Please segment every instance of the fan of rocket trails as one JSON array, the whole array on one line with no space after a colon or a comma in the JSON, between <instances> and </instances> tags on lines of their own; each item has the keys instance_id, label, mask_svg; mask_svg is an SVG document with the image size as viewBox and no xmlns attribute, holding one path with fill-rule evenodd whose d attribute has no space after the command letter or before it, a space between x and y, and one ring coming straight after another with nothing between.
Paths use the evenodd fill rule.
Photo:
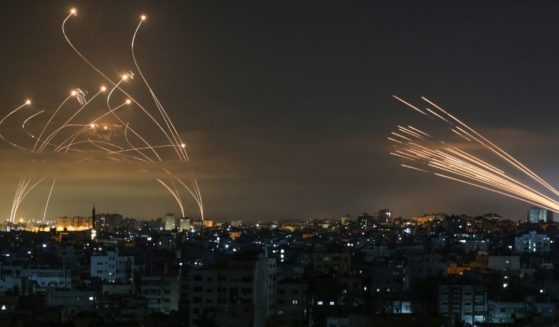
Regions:
<instances>
[{"instance_id":1,"label":"fan of rocket trails","mask_svg":"<svg viewBox=\"0 0 559 327\"><path fill-rule=\"evenodd\" d=\"M512 156L471 127L429 99L421 97L426 108L421 108L396 96L393 97L410 109L426 118L443 123L452 133L467 142L487 150L496 157L501 165L494 165L472 154L435 137L425 131L410 125L406 126L399 125L387 138L395 145L391 155L401 158L406 163L401 163L402 167L420 172L432 174L436 176L490 191L559 213L559 203L555 198L559 193L555 188ZM517 175L524 177L527 181L523 182L507 171L507 168L516 171Z\"/></svg>"},{"instance_id":2,"label":"fan of rocket trails","mask_svg":"<svg viewBox=\"0 0 559 327\"><path fill-rule=\"evenodd\" d=\"M23 109L31 105L30 99L15 108L0 120L0 139L16 149L34 154L53 153L64 158L70 153L82 153L93 154L115 161L137 162L157 167L161 175L155 180L166 189L177 203L183 217L185 213L180 188L194 199L198 207L201 219L205 219L202 197L197 180L192 171L188 169L189 175L186 181L161 166L163 163L177 161L187 164L190 160L186 150L186 146L164 107L147 81L138 63L134 49L134 43L142 23L146 20L146 16L142 15L131 39L131 54L136 71L149 92L155 110L150 111L150 107L143 104L122 88L134 78L134 72L126 73L114 80L110 78L81 53L68 37L65 28L68 21L77 15L76 9L72 9L62 24L62 32L68 44L80 58L104 79L110 86L101 86L99 90L88 98L87 92L75 88L47 118L44 109L25 117L21 125L23 131L32 142L26 146L3 135L2 125L6 120L17 114ZM125 121L120 114L126 107L138 109L143 115L161 134L168 143L154 144L152 133L144 134L133 122ZM44 180L30 177L22 177L16 189L9 220L14 223L18 209L23 201L32 190ZM53 178L46 202L43 217L44 222L56 180ZM124 101L114 106L111 100L116 93L125 96ZM38 126L37 131L30 131L28 125ZM103 102L98 100L103 100L102 94L107 94ZM96 155L88 155L89 160ZM84 113L90 114L84 118Z\"/></svg>"}]
</instances>

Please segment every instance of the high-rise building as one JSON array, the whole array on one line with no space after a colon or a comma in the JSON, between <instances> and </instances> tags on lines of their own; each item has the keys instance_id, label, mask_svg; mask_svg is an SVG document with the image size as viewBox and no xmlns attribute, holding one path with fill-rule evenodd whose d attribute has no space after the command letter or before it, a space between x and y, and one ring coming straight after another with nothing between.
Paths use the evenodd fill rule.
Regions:
<instances>
[{"instance_id":1,"label":"high-rise building","mask_svg":"<svg viewBox=\"0 0 559 327\"><path fill-rule=\"evenodd\" d=\"M535 207L531 207L528 212L528 222L532 223L536 223L543 222L548 223L553 221L553 212L549 210L543 208Z\"/></svg>"},{"instance_id":2,"label":"high-rise building","mask_svg":"<svg viewBox=\"0 0 559 327\"><path fill-rule=\"evenodd\" d=\"M141 276L140 281L140 292L148 301L148 309L153 312L168 313L175 311L178 311L179 307L180 291L180 284L178 276L161 276Z\"/></svg>"},{"instance_id":3,"label":"high-rise building","mask_svg":"<svg viewBox=\"0 0 559 327\"><path fill-rule=\"evenodd\" d=\"M285 281L277 284L276 307L276 315L270 319L273 320L273 326L304 326L308 325L308 294L307 296L308 288L307 284L299 281Z\"/></svg>"},{"instance_id":4,"label":"high-rise building","mask_svg":"<svg viewBox=\"0 0 559 327\"><path fill-rule=\"evenodd\" d=\"M383 209L378 211L377 216L380 222L386 223L390 222L390 220L392 217L392 213L390 210L386 209Z\"/></svg>"},{"instance_id":5,"label":"high-rise building","mask_svg":"<svg viewBox=\"0 0 559 327\"><path fill-rule=\"evenodd\" d=\"M106 251L105 253L91 256L90 267L90 273L91 277L98 277L108 282L129 283L133 283L134 256L124 256L120 255L118 249Z\"/></svg>"},{"instance_id":6,"label":"high-rise building","mask_svg":"<svg viewBox=\"0 0 559 327\"><path fill-rule=\"evenodd\" d=\"M342 216L340 219L341 226L342 225L348 225L351 221L352 220L350 215L349 214Z\"/></svg>"},{"instance_id":7,"label":"high-rise building","mask_svg":"<svg viewBox=\"0 0 559 327\"><path fill-rule=\"evenodd\" d=\"M351 253L347 252L314 252L311 257L312 263L313 271L317 273L323 273L325 274L333 271L340 273L347 273L351 271Z\"/></svg>"},{"instance_id":8,"label":"high-rise building","mask_svg":"<svg viewBox=\"0 0 559 327\"><path fill-rule=\"evenodd\" d=\"M443 315L447 317L452 321L458 322L462 322L467 325L474 326L486 321L488 305L487 302L487 292L482 286L472 285L439 285L439 312Z\"/></svg>"},{"instance_id":9,"label":"high-rise building","mask_svg":"<svg viewBox=\"0 0 559 327\"><path fill-rule=\"evenodd\" d=\"M276 290L276 259L268 258L263 255L247 256L228 258L214 267L194 270L190 271L188 277L188 308L191 326L202 326L210 324L221 326L265 326L267 318L274 314Z\"/></svg>"},{"instance_id":10,"label":"high-rise building","mask_svg":"<svg viewBox=\"0 0 559 327\"><path fill-rule=\"evenodd\" d=\"M91 217L92 223L92 229L96 229L96 214L95 205L93 205L92 210L92 219Z\"/></svg>"},{"instance_id":11,"label":"high-rise building","mask_svg":"<svg viewBox=\"0 0 559 327\"><path fill-rule=\"evenodd\" d=\"M96 225L97 227L96 220L96 216L95 205L93 205L92 212L91 223L92 221L91 234L91 239L94 240L97 236L97 232Z\"/></svg>"},{"instance_id":12,"label":"high-rise building","mask_svg":"<svg viewBox=\"0 0 559 327\"><path fill-rule=\"evenodd\" d=\"M366 230L370 228L372 225L374 221L374 217L373 216L368 214L369 213L363 213L362 215L358 216L357 221L359 226L362 230Z\"/></svg>"},{"instance_id":13,"label":"high-rise building","mask_svg":"<svg viewBox=\"0 0 559 327\"><path fill-rule=\"evenodd\" d=\"M164 219L164 228L167 232L168 231L176 229L176 217L173 215L175 214L167 213Z\"/></svg>"},{"instance_id":14,"label":"high-rise building","mask_svg":"<svg viewBox=\"0 0 559 327\"><path fill-rule=\"evenodd\" d=\"M191 220L188 218L180 218L179 221L179 231L187 231L191 229L192 227Z\"/></svg>"},{"instance_id":15,"label":"high-rise building","mask_svg":"<svg viewBox=\"0 0 559 327\"><path fill-rule=\"evenodd\" d=\"M95 220L95 230L101 230L106 232L115 233L118 228L124 219L122 215L116 214L105 213L96 215Z\"/></svg>"},{"instance_id":16,"label":"high-rise building","mask_svg":"<svg viewBox=\"0 0 559 327\"><path fill-rule=\"evenodd\" d=\"M530 231L529 233L519 236L515 237L515 244L514 248L517 253L542 253L550 251L551 240L549 236L544 234L540 234L535 231Z\"/></svg>"}]
</instances>

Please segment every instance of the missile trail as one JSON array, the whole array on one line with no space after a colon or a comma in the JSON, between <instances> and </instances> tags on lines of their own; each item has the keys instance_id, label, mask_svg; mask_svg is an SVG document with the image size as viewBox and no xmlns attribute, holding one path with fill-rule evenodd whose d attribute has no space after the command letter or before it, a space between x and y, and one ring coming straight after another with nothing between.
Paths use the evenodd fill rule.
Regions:
<instances>
[{"instance_id":1,"label":"missile trail","mask_svg":"<svg viewBox=\"0 0 559 327\"><path fill-rule=\"evenodd\" d=\"M100 159L106 159L112 162L134 162L140 165L160 166L166 177L155 177L155 181L164 187L176 202L183 216L185 212L182 194L190 196L198 208L202 221L205 217L201 191L195 175L190 169L190 160L185 143L167 111L151 86L140 67L135 48L136 40L146 16L142 15L131 38L130 49L134 67L153 103L149 106L141 103L125 89L132 81L135 72L130 71L118 77L111 77L80 52L68 35L66 29L69 22L77 16L77 9L72 9L62 22L61 29L64 39L76 55L99 75L108 86L102 86L91 97L86 90L75 88L52 110L45 109L27 116L20 122L23 133L31 138L23 141L11 134L7 137L3 123L25 107L31 104L30 100L10 111L0 121L0 139L18 151L28 153L33 157L29 161L37 168L48 160L55 160L73 165L78 165L85 161L95 162ZM32 167L28 172L24 172L17 185L12 203L9 221L15 223L18 210L25 199L45 178L32 177ZM189 174L183 180L176 174L163 168L165 163L180 162ZM45 221L57 179L52 178L41 220ZM401 133L414 137L425 137L422 133L412 128L402 127ZM129 106L131 111L140 112L141 118L133 113L131 121L125 121L122 108ZM124 95L125 101L115 107L113 98ZM144 174L148 169L140 169Z\"/></svg>"},{"instance_id":2,"label":"missile trail","mask_svg":"<svg viewBox=\"0 0 559 327\"><path fill-rule=\"evenodd\" d=\"M559 192L546 181L500 147L464 122L427 98L420 98L434 108L426 110L444 124L453 126L449 129L453 134L446 135L444 140L431 137L435 132L427 133L408 125L408 129L397 124L396 131L391 132L388 138L396 149L391 151L391 155L407 161L413 161L415 165L400 164L405 168L430 174L442 178L499 194L559 213ZM492 163L456 146L448 146L446 139L452 136L459 137L460 141L477 144L480 149L484 149L498 164ZM410 102L395 97L399 101L414 111L426 115Z\"/></svg>"}]
</instances>

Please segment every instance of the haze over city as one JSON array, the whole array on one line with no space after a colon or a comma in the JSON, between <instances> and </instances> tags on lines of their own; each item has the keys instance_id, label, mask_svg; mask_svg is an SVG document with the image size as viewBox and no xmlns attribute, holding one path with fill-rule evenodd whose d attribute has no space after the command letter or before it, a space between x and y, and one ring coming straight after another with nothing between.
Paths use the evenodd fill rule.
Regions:
<instances>
[{"instance_id":1,"label":"haze over city","mask_svg":"<svg viewBox=\"0 0 559 327\"><path fill-rule=\"evenodd\" d=\"M462 117L555 186L559 181L555 168L557 133L553 123L558 64L553 59L558 49L554 41L556 4L548 3L532 7L505 2L455 4L435 2L396 4L392 2L333 3L281 3L224 4L169 2L76 1L79 13L66 30L81 51L114 77L133 68L129 55L129 41L139 14L149 15L137 42L137 55L147 76L187 144L209 218L237 217L249 220L338 216L389 207L398 215L411 216L427 212L475 213L496 212L508 218L523 218L528 205L505 197L404 170L392 156L385 137L394 125L413 116L392 98L393 93L412 99L427 95ZM59 27L69 4L25 1L4 4L4 30L0 35L3 46L0 65L5 77L0 96L6 109L30 97L35 108L51 110L75 86L92 93L103 82L66 44ZM174 201L159 184L121 164L77 165L63 166L49 160L34 174L59 177L49 210L51 217L88 213L93 202L103 211L117 211L133 217L154 218L169 211L180 213ZM25 156L3 144L1 162L0 215L7 217ZM18 216L31 218L42 216L48 182L37 188L21 205ZM197 216L195 202L184 199L187 215ZM4 127L19 128L14 121L7 120ZM140 81L134 80L129 89L136 92Z\"/></svg>"},{"instance_id":2,"label":"haze over city","mask_svg":"<svg viewBox=\"0 0 559 327\"><path fill-rule=\"evenodd\" d=\"M71 1L13 0L1 2L0 67L3 76L0 97L0 327L370 327L559 327L559 198L557 106L559 3L524 1L287 1L79 0Z\"/></svg>"}]
</instances>

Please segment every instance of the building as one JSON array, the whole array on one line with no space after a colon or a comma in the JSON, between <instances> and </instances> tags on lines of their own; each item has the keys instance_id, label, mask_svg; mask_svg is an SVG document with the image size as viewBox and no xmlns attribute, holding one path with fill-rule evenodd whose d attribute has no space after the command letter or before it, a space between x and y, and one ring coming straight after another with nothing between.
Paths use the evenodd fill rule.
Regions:
<instances>
[{"instance_id":1,"label":"building","mask_svg":"<svg viewBox=\"0 0 559 327\"><path fill-rule=\"evenodd\" d=\"M72 288L71 279L71 273L69 270L59 269L23 269L21 272L21 277L26 278L34 282L37 287L41 288Z\"/></svg>"},{"instance_id":2,"label":"building","mask_svg":"<svg viewBox=\"0 0 559 327\"><path fill-rule=\"evenodd\" d=\"M484 239L461 239L454 245L459 249L460 249L466 253L487 253L489 246L489 241Z\"/></svg>"},{"instance_id":3,"label":"building","mask_svg":"<svg viewBox=\"0 0 559 327\"><path fill-rule=\"evenodd\" d=\"M439 285L439 295L438 299L439 305L439 313L447 317L452 321L462 322L473 326L486 321L488 308L487 299L487 293L483 287L475 285Z\"/></svg>"},{"instance_id":4,"label":"building","mask_svg":"<svg viewBox=\"0 0 559 327\"><path fill-rule=\"evenodd\" d=\"M80 260L80 256L78 251L75 246L70 244L62 246L56 248L57 254L60 260L63 267L69 269L75 269L78 265Z\"/></svg>"},{"instance_id":5,"label":"building","mask_svg":"<svg viewBox=\"0 0 559 327\"><path fill-rule=\"evenodd\" d=\"M306 326L308 318L307 306L308 304L308 286L306 283L298 281L285 281L277 284L276 297L276 315L270 319L269 325L278 326Z\"/></svg>"},{"instance_id":6,"label":"building","mask_svg":"<svg viewBox=\"0 0 559 327\"><path fill-rule=\"evenodd\" d=\"M93 205L92 210L91 222L92 224L92 229L96 229L97 228L96 219L96 214L95 205Z\"/></svg>"},{"instance_id":7,"label":"building","mask_svg":"<svg viewBox=\"0 0 559 327\"><path fill-rule=\"evenodd\" d=\"M535 207L531 207L528 212L528 222L533 223L539 223L541 222L548 223L553 221L553 212L549 210L543 208Z\"/></svg>"},{"instance_id":8,"label":"building","mask_svg":"<svg viewBox=\"0 0 559 327\"><path fill-rule=\"evenodd\" d=\"M426 255L420 255L409 258L409 274L411 279L421 280L430 278L446 276L448 271L448 265L447 261L443 259L442 255L431 254Z\"/></svg>"},{"instance_id":9,"label":"building","mask_svg":"<svg viewBox=\"0 0 559 327\"><path fill-rule=\"evenodd\" d=\"M57 231L82 231L92 229L93 226L92 217L84 217L77 216L73 217L60 217L57 219L56 228Z\"/></svg>"},{"instance_id":10,"label":"building","mask_svg":"<svg viewBox=\"0 0 559 327\"><path fill-rule=\"evenodd\" d=\"M362 230L366 230L370 228L373 224L374 222L374 218L373 216L368 214L369 213L364 213L359 216L358 215L357 221L359 226Z\"/></svg>"},{"instance_id":11,"label":"building","mask_svg":"<svg viewBox=\"0 0 559 327\"><path fill-rule=\"evenodd\" d=\"M489 269L496 271L516 271L520 270L521 266L520 261L520 256L488 256L487 259L488 264L487 265Z\"/></svg>"},{"instance_id":12,"label":"building","mask_svg":"<svg viewBox=\"0 0 559 327\"><path fill-rule=\"evenodd\" d=\"M384 292L388 293L395 292L401 292L406 290L409 288L410 278L408 278L408 271L401 265L396 265L376 266L367 274L369 281L368 285L371 291L378 293Z\"/></svg>"},{"instance_id":13,"label":"building","mask_svg":"<svg viewBox=\"0 0 559 327\"><path fill-rule=\"evenodd\" d=\"M326 326L331 327L354 327L355 325L352 320L351 318L345 317L338 317L330 316L332 317L327 317L326 322Z\"/></svg>"},{"instance_id":14,"label":"building","mask_svg":"<svg viewBox=\"0 0 559 327\"><path fill-rule=\"evenodd\" d=\"M312 253L312 259L313 271L317 273L327 273L333 271L340 273L347 273L351 271L351 253L347 252L319 252L315 253Z\"/></svg>"},{"instance_id":15,"label":"building","mask_svg":"<svg viewBox=\"0 0 559 327\"><path fill-rule=\"evenodd\" d=\"M411 301L407 300L393 300L388 307L388 313L390 313L396 315L404 315L411 314L413 313Z\"/></svg>"},{"instance_id":16,"label":"building","mask_svg":"<svg viewBox=\"0 0 559 327\"><path fill-rule=\"evenodd\" d=\"M116 295L120 296L133 295L136 293L136 285L130 284L121 284L103 283L101 290L104 297L105 296L109 296Z\"/></svg>"},{"instance_id":17,"label":"building","mask_svg":"<svg viewBox=\"0 0 559 327\"><path fill-rule=\"evenodd\" d=\"M179 231L187 231L191 230L192 226L191 221L189 218L180 218L179 221Z\"/></svg>"},{"instance_id":18,"label":"building","mask_svg":"<svg viewBox=\"0 0 559 327\"><path fill-rule=\"evenodd\" d=\"M116 283L133 283L133 278L134 256L123 256L119 255L118 249L107 251L103 254L91 255L90 272L91 277L97 277L107 282Z\"/></svg>"},{"instance_id":19,"label":"building","mask_svg":"<svg viewBox=\"0 0 559 327\"><path fill-rule=\"evenodd\" d=\"M557 317L557 307L555 303L545 302L531 302L528 297L524 302L509 302L489 301L488 310L488 322L496 324L513 324L531 317L538 317L553 320Z\"/></svg>"},{"instance_id":20,"label":"building","mask_svg":"<svg viewBox=\"0 0 559 327\"><path fill-rule=\"evenodd\" d=\"M443 219L445 215L441 214L425 214L423 215L414 217L413 220L418 224L424 224L435 221L439 220L439 221Z\"/></svg>"},{"instance_id":21,"label":"building","mask_svg":"<svg viewBox=\"0 0 559 327\"><path fill-rule=\"evenodd\" d=\"M167 213L164 219L164 230L168 231L175 230L176 228L176 217L173 215L175 214Z\"/></svg>"},{"instance_id":22,"label":"building","mask_svg":"<svg viewBox=\"0 0 559 327\"><path fill-rule=\"evenodd\" d=\"M511 324L515 322L515 320L520 320L526 317L527 311L527 307L526 303L522 302L507 302L489 301L488 308L488 317L487 322L497 324Z\"/></svg>"},{"instance_id":23,"label":"building","mask_svg":"<svg viewBox=\"0 0 559 327\"><path fill-rule=\"evenodd\" d=\"M97 293L93 290L60 289L52 289L47 293L46 302L47 306L52 307L58 307L62 308L61 312L64 320L69 320L74 316L79 313L88 311L91 312L95 311L97 300Z\"/></svg>"},{"instance_id":24,"label":"building","mask_svg":"<svg viewBox=\"0 0 559 327\"><path fill-rule=\"evenodd\" d=\"M213 228L215 224L214 220L210 219L204 219L202 222L203 227L206 228Z\"/></svg>"},{"instance_id":25,"label":"building","mask_svg":"<svg viewBox=\"0 0 559 327\"><path fill-rule=\"evenodd\" d=\"M390 221L392 217L392 213L390 210L386 209L382 209L377 212L377 216L379 221L385 223L391 222Z\"/></svg>"},{"instance_id":26,"label":"building","mask_svg":"<svg viewBox=\"0 0 559 327\"><path fill-rule=\"evenodd\" d=\"M188 299L187 304L190 318L189 326L202 326L210 324L221 326L265 326L267 318L275 313L274 311L276 290L276 261L272 258L268 258L263 255L256 256L226 258L216 266L211 268L198 269L190 271L188 275Z\"/></svg>"},{"instance_id":27,"label":"building","mask_svg":"<svg viewBox=\"0 0 559 327\"><path fill-rule=\"evenodd\" d=\"M340 218L340 224L344 226L348 225L352 220L352 217L349 215L345 215Z\"/></svg>"},{"instance_id":28,"label":"building","mask_svg":"<svg viewBox=\"0 0 559 327\"><path fill-rule=\"evenodd\" d=\"M515 237L515 243L514 248L516 252L520 254L527 253L542 253L549 252L551 243L550 237L544 234L540 234L535 231L530 231L529 233L519 236Z\"/></svg>"},{"instance_id":29,"label":"building","mask_svg":"<svg viewBox=\"0 0 559 327\"><path fill-rule=\"evenodd\" d=\"M122 222L123 220L123 216L119 214L98 214L97 216L96 214L95 224L95 228L98 230L102 230L102 231L114 233Z\"/></svg>"},{"instance_id":30,"label":"building","mask_svg":"<svg viewBox=\"0 0 559 327\"><path fill-rule=\"evenodd\" d=\"M28 295L34 293L34 287L33 283L34 282L22 277L5 276L1 276L0 279L0 294L12 293L13 294Z\"/></svg>"},{"instance_id":31,"label":"building","mask_svg":"<svg viewBox=\"0 0 559 327\"><path fill-rule=\"evenodd\" d=\"M180 289L180 282L177 276L142 276L140 283L141 295L145 297L148 301L148 308L150 311L168 314L179 309Z\"/></svg>"}]
</instances>

